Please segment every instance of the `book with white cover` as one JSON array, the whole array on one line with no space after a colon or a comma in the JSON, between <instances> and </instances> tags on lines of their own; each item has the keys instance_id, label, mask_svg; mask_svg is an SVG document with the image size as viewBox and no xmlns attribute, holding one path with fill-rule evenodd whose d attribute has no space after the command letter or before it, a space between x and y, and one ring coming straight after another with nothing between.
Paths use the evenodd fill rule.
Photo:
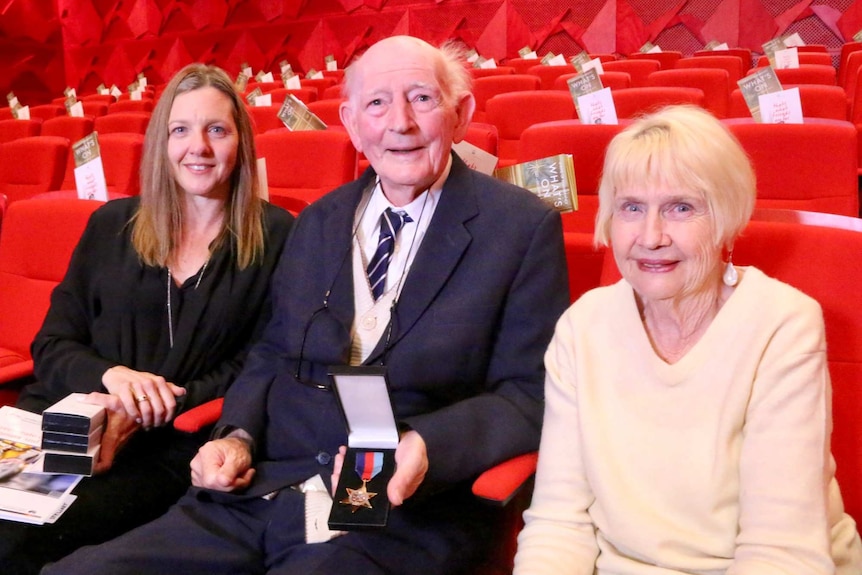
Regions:
<instances>
[{"instance_id":1,"label":"book with white cover","mask_svg":"<svg viewBox=\"0 0 862 575\"><path fill-rule=\"evenodd\" d=\"M606 124L615 125L619 123L616 113L613 99L610 87L577 97L577 103L579 118L583 124Z\"/></svg>"},{"instance_id":2,"label":"book with white cover","mask_svg":"<svg viewBox=\"0 0 862 575\"><path fill-rule=\"evenodd\" d=\"M782 50L778 50L774 53L775 69L794 69L799 68L798 48L794 47L790 47Z\"/></svg>"},{"instance_id":3,"label":"book with white cover","mask_svg":"<svg viewBox=\"0 0 862 575\"><path fill-rule=\"evenodd\" d=\"M790 89L764 94L759 96L759 103L761 120L763 123L778 124L803 124L803 117L800 94L798 86Z\"/></svg>"},{"instance_id":4,"label":"book with white cover","mask_svg":"<svg viewBox=\"0 0 862 575\"><path fill-rule=\"evenodd\" d=\"M452 148L465 163L469 167L487 175L492 175L498 163L498 158L492 154L462 139L461 143L453 144Z\"/></svg>"},{"instance_id":5,"label":"book with white cover","mask_svg":"<svg viewBox=\"0 0 862 575\"><path fill-rule=\"evenodd\" d=\"M75 162L74 175L76 184L77 194L80 199L86 199L108 201L107 186L98 141L97 132L93 132L72 145L73 157Z\"/></svg>"}]
</instances>

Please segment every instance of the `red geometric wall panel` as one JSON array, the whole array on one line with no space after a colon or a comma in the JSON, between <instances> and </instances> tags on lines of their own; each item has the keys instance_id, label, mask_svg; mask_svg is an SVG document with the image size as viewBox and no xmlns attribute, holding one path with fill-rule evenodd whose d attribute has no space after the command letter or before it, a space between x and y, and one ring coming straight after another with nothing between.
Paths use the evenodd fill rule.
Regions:
<instances>
[{"instance_id":1,"label":"red geometric wall panel","mask_svg":"<svg viewBox=\"0 0 862 575\"><path fill-rule=\"evenodd\" d=\"M529 46L542 55L549 51L570 56L585 49L594 53L631 53L649 40L667 49L691 53L712 39L758 51L763 42L781 33L799 32L807 43L825 44L835 51L862 27L862 0L349 0L0 0L0 92L14 91L23 103L35 105L59 96L68 84L83 93L93 91L99 82L124 88L142 71L151 83L163 83L182 66L195 60L219 65L235 76L242 62L248 62L254 70L277 71L280 60L287 59L299 71L324 68L324 56L334 54L341 68L375 40L395 34L411 34L437 44L452 37L499 61L516 56L519 48Z\"/></svg>"}]
</instances>

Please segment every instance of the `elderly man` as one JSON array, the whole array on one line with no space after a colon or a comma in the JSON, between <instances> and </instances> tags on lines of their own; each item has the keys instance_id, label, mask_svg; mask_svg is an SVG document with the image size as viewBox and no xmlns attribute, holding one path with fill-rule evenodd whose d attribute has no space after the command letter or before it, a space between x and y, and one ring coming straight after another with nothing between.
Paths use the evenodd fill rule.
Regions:
<instances>
[{"instance_id":1,"label":"elderly man","mask_svg":"<svg viewBox=\"0 0 862 575\"><path fill-rule=\"evenodd\" d=\"M215 440L203 446L192 464L193 489L164 517L103 546L83 549L44 572L62 574L181 574L292 573L303 574L458 573L475 563L493 526L494 514L469 495L470 481L481 471L509 457L537 448L542 414L543 356L556 320L568 304L567 278L559 216L528 192L474 172L451 152L452 143L462 140L475 106L466 71L455 49L438 49L412 37L392 37L375 44L347 71L341 117L357 149L363 151L373 167L358 180L336 190L306 209L298 220L274 279L274 316L261 342L251 351L244 370L228 393ZM317 531L327 516L314 514L320 496L302 492L319 476L328 484L335 456L347 440L344 422L327 376L332 366L385 366L400 439L394 456L397 468L386 489L393 506L386 527L339 534Z\"/></svg>"}]
</instances>

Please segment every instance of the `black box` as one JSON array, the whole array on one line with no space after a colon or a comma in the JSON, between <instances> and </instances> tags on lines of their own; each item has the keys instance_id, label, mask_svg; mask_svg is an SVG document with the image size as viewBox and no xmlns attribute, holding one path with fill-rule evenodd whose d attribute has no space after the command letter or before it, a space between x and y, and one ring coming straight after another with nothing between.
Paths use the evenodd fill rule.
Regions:
<instances>
[{"instance_id":1,"label":"black box","mask_svg":"<svg viewBox=\"0 0 862 575\"><path fill-rule=\"evenodd\" d=\"M384 527L387 522L390 505L386 491L388 483L395 471L394 456L399 437L391 403L385 367L356 367L330 368L330 378L348 428L348 447L328 523L330 530L354 530Z\"/></svg>"},{"instance_id":2,"label":"black box","mask_svg":"<svg viewBox=\"0 0 862 575\"><path fill-rule=\"evenodd\" d=\"M78 393L73 393L43 411L42 418L42 430L83 435L88 436L95 430L103 425L106 419L106 412L104 407L82 401L88 394Z\"/></svg>"},{"instance_id":3,"label":"black box","mask_svg":"<svg viewBox=\"0 0 862 575\"><path fill-rule=\"evenodd\" d=\"M55 451L44 451L43 472L48 473L75 474L89 476L93 475L95 465L98 460L101 445L97 445L85 454L79 454Z\"/></svg>"},{"instance_id":4,"label":"black box","mask_svg":"<svg viewBox=\"0 0 862 575\"><path fill-rule=\"evenodd\" d=\"M100 426L88 435L50 431L43 431L42 436L41 448L44 450L50 450L85 454L94 447L100 444L104 427Z\"/></svg>"}]
</instances>

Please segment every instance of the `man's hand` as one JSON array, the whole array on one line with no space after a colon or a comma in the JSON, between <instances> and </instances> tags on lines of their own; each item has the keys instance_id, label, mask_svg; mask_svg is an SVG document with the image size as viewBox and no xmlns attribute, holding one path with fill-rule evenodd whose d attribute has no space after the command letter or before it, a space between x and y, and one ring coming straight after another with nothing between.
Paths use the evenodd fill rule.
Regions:
<instances>
[{"instance_id":1,"label":"man's hand","mask_svg":"<svg viewBox=\"0 0 862 575\"><path fill-rule=\"evenodd\" d=\"M402 435L395 452L396 470L388 485L387 496L393 506L401 505L406 499L413 495L423 481L429 466L425 442L416 431L410 430Z\"/></svg>"},{"instance_id":2,"label":"man's hand","mask_svg":"<svg viewBox=\"0 0 862 575\"><path fill-rule=\"evenodd\" d=\"M251 450L247 442L234 436L211 441L202 446L191 463L191 474L193 486L219 491L228 492L244 489L250 484L255 472L251 466L252 462Z\"/></svg>"},{"instance_id":3,"label":"man's hand","mask_svg":"<svg viewBox=\"0 0 862 575\"><path fill-rule=\"evenodd\" d=\"M94 470L94 474L102 474L110 469L117 454L140 427L140 425L134 417L129 416L121 400L113 395L96 392L92 392L86 396L86 403L100 405L106 409L107 420L102 436L99 457Z\"/></svg>"},{"instance_id":4,"label":"man's hand","mask_svg":"<svg viewBox=\"0 0 862 575\"><path fill-rule=\"evenodd\" d=\"M176 398L185 394L186 390L167 381L161 376L146 372L136 371L124 366L118 365L107 370L102 377L102 383L109 393L119 398L130 417L138 420L145 429L163 426L172 420L176 412Z\"/></svg>"}]
</instances>

